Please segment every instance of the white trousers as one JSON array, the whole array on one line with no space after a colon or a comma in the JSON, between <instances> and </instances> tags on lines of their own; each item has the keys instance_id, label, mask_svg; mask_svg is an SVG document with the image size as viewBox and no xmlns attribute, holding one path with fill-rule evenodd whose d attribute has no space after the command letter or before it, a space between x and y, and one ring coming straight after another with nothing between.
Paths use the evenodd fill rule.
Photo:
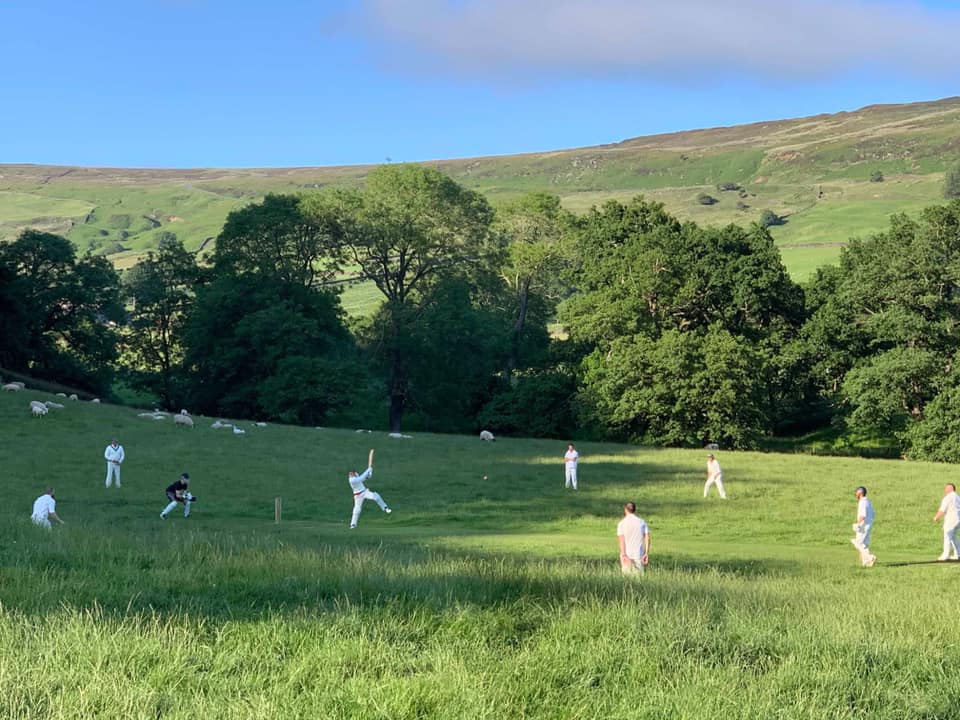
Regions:
<instances>
[{"instance_id":1,"label":"white trousers","mask_svg":"<svg viewBox=\"0 0 960 720\"><path fill-rule=\"evenodd\" d=\"M31 516L32 521L35 525L49 529L53 529L48 517L41 517Z\"/></svg>"},{"instance_id":2,"label":"white trousers","mask_svg":"<svg viewBox=\"0 0 960 720\"><path fill-rule=\"evenodd\" d=\"M710 487L715 484L719 492L721 498L725 500L726 496L722 480L722 473L721 473L713 477L708 478L704 487L703 495L706 499Z\"/></svg>"},{"instance_id":3,"label":"white trousers","mask_svg":"<svg viewBox=\"0 0 960 720\"><path fill-rule=\"evenodd\" d=\"M354 494L354 506L351 521L351 527L356 527L363 503L366 500L373 500L384 512L388 512L388 507L379 494L366 488L364 491Z\"/></svg>"},{"instance_id":4,"label":"white trousers","mask_svg":"<svg viewBox=\"0 0 960 720\"><path fill-rule=\"evenodd\" d=\"M960 525L948 529L945 525L943 533L944 537L943 544L943 551L941 557L943 559L951 558L956 559L960 554L960 545L957 538L958 530L960 530Z\"/></svg>"},{"instance_id":5,"label":"white trousers","mask_svg":"<svg viewBox=\"0 0 960 720\"><path fill-rule=\"evenodd\" d=\"M565 487L568 488L577 489L577 467L575 466L573 467L566 467L565 472Z\"/></svg>"},{"instance_id":6,"label":"white trousers","mask_svg":"<svg viewBox=\"0 0 960 720\"><path fill-rule=\"evenodd\" d=\"M175 508L179 503L179 501L171 501L164 509L161 514L165 516ZM188 517L190 513L190 502L183 502L184 508L184 517Z\"/></svg>"},{"instance_id":7,"label":"white trousers","mask_svg":"<svg viewBox=\"0 0 960 720\"><path fill-rule=\"evenodd\" d=\"M645 567L640 559L637 559L628 557L625 560L621 558L621 570L624 575L633 574L643 574L645 571Z\"/></svg>"},{"instance_id":8,"label":"white trousers","mask_svg":"<svg viewBox=\"0 0 960 720\"><path fill-rule=\"evenodd\" d=\"M111 481L115 476L116 487L121 487L120 478L120 465L109 461L106 463L107 467L107 471L105 485L107 488L111 487Z\"/></svg>"},{"instance_id":9,"label":"white trousers","mask_svg":"<svg viewBox=\"0 0 960 720\"><path fill-rule=\"evenodd\" d=\"M871 538L872 524L865 524L859 525L855 525L855 536L851 541L854 546L859 552L861 563L866 565L875 559L869 548Z\"/></svg>"}]
</instances>

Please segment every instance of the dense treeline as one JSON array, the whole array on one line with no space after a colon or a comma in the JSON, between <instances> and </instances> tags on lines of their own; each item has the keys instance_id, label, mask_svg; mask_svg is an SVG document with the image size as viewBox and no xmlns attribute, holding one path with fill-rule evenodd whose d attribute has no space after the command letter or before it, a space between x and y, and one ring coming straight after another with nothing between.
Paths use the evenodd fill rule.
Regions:
<instances>
[{"instance_id":1,"label":"dense treeline","mask_svg":"<svg viewBox=\"0 0 960 720\"><path fill-rule=\"evenodd\" d=\"M102 258L78 257L66 239L33 231L0 248L0 366L106 395L120 381L170 408L187 407L204 414L286 421L458 432L486 427L506 434L605 437L679 446L714 443L753 448L765 437L828 428L841 437L896 443L906 455L943 460L960 460L960 256L960 201L928 209L917 218L894 216L886 233L849 243L838 266L821 269L804 288L790 279L764 226L709 228L681 222L648 200L611 201L580 216L566 212L555 196L533 193L495 212L485 199L432 169L402 165L379 168L360 190L329 188L302 196L272 196L229 215L211 256L195 257L170 233L161 238L157 251L120 277ZM339 304L344 281L367 281L382 299L371 317L350 321Z\"/></svg>"}]
</instances>

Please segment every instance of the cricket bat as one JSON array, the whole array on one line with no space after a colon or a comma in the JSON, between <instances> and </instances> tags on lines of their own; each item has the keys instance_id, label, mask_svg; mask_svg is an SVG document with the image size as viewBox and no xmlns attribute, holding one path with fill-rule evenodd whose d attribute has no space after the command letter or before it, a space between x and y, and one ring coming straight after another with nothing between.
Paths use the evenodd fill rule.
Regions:
<instances>
[{"instance_id":1,"label":"cricket bat","mask_svg":"<svg viewBox=\"0 0 960 720\"><path fill-rule=\"evenodd\" d=\"M373 463L374 449L371 449L369 453L368 463L368 467L372 467Z\"/></svg>"}]
</instances>

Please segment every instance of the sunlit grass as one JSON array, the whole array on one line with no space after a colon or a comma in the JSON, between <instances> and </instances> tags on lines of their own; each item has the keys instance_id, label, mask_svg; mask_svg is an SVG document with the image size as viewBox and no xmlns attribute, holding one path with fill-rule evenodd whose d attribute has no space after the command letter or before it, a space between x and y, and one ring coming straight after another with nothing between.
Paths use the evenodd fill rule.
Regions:
<instances>
[{"instance_id":1,"label":"sunlit grass","mask_svg":"<svg viewBox=\"0 0 960 720\"><path fill-rule=\"evenodd\" d=\"M956 474L951 466L896 461L719 451L730 500L702 499L705 453L581 442L580 491L563 490L562 441L427 435L396 441L385 434L269 425L234 437L199 417L193 430L136 417L133 410L81 402L37 420L29 416L28 400L48 395L0 392L0 463L9 481L0 514L0 717L23 718L728 718L951 718L959 692L960 628L949 619L960 567L931 563L940 550L939 527L930 522L945 482ZM643 578L622 578L616 562L615 526L629 498L652 527L652 566ZM852 488L865 482L877 508L874 569L859 568L847 537L855 506ZM344 473L364 461L369 446L377 449L372 485L395 510L389 517L368 503L355 532L346 528L352 502ZM199 500L190 518L159 519L164 487L185 469L191 473ZM28 524L29 505L49 481L58 487L58 510L68 524L47 533ZM121 491L103 489L103 446L116 433L128 450ZM274 524L273 497L284 499L284 519Z\"/></svg>"}]
</instances>

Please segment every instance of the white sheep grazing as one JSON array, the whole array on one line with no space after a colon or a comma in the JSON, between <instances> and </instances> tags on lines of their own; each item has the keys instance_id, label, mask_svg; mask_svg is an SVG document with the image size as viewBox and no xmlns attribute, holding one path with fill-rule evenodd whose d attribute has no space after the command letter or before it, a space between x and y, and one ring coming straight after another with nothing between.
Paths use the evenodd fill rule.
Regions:
<instances>
[{"instance_id":1,"label":"white sheep grazing","mask_svg":"<svg viewBox=\"0 0 960 720\"><path fill-rule=\"evenodd\" d=\"M215 422L211 424L211 428L216 429L227 428L231 428L234 426L230 423L226 423L218 419Z\"/></svg>"},{"instance_id":2,"label":"white sheep grazing","mask_svg":"<svg viewBox=\"0 0 960 720\"><path fill-rule=\"evenodd\" d=\"M35 400L31 400L30 402L30 406L31 408L38 407L42 407L46 408L46 405L41 401Z\"/></svg>"},{"instance_id":3,"label":"white sheep grazing","mask_svg":"<svg viewBox=\"0 0 960 720\"><path fill-rule=\"evenodd\" d=\"M4 391L16 392L21 390L20 386L14 383L8 383L1 386Z\"/></svg>"},{"instance_id":4,"label":"white sheep grazing","mask_svg":"<svg viewBox=\"0 0 960 720\"><path fill-rule=\"evenodd\" d=\"M413 436L405 434L399 433L389 433L389 438L400 439L411 439Z\"/></svg>"},{"instance_id":5,"label":"white sheep grazing","mask_svg":"<svg viewBox=\"0 0 960 720\"><path fill-rule=\"evenodd\" d=\"M266 427L267 425L267 423L263 422L256 422L255 425L257 427Z\"/></svg>"},{"instance_id":6,"label":"white sheep grazing","mask_svg":"<svg viewBox=\"0 0 960 720\"><path fill-rule=\"evenodd\" d=\"M41 404L37 405L31 404L31 411L34 417L41 417L47 414L48 411L45 405Z\"/></svg>"},{"instance_id":7,"label":"white sheep grazing","mask_svg":"<svg viewBox=\"0 0 960 720\"><path fill-rule=\"evenodd\" d=\"M59 403L52 401L47 401L43 404L49 409L53 409L62 410L65 406Z\"/></svg>"},{"instance_id":8,"label":"white sheep grazing","mask_svg":"<svg viewBox=\"0 0 960 720\"><path fill-rule=\"evenodd\" d=\"M492 432L486 430L480 431L480 440L490 442L495 441L495 437Z\"/></svg>"},{"instance_id":9,"label":"white sheep grazing","mask_svg":"<svg viewBox=\"0 0 960 720\"><path fill-rule=\"evenodd\" d=\"M178 414L173 417L175 424L179 425L183 425L189 427L193 427L194 425L193 419L188 415L182 414Z\"/></svg>"},{"instance_id":10,"label":"white sheep grazing","mask_svg":"<svg viewBox=\"0 0 960 720\"><path fill-rule=\"evenodd\" d=\"M95 398L91 400L91 403L98 404L101 402L99 398Z\"/></svg>"},{"instance_id":11,"label":"white sheep grazing","mask_svg":"<svg viewBox=\"0 0 960 720\"><path fill-rule=\"evenodd\" d=\"M66 398L67 396L65 393L59 392L55 394L57 395L55 396L60 397Z\"/></svg>"},{"instance_id":12,"label":"white sheep grazing","mask_svg":"<svg viewBox=\"0 0 960 720\"><path fill-rule=\"evenodd\" d=\"M77 401L78 400L78 396L76 394L72 394L69 396L69 400Z\"/></svg>"},{"instance_id":13,"label":"white sheep grazing","mask_svg":"<svg viewBox=\"0 0 960 720\"><path fill-rule=\"evenodd\" d=\"M25 389L25 385L23 382L19 381L13 381L8 384L19 386L20 390L24 390Z\"/></svg>"}]
</instances>

